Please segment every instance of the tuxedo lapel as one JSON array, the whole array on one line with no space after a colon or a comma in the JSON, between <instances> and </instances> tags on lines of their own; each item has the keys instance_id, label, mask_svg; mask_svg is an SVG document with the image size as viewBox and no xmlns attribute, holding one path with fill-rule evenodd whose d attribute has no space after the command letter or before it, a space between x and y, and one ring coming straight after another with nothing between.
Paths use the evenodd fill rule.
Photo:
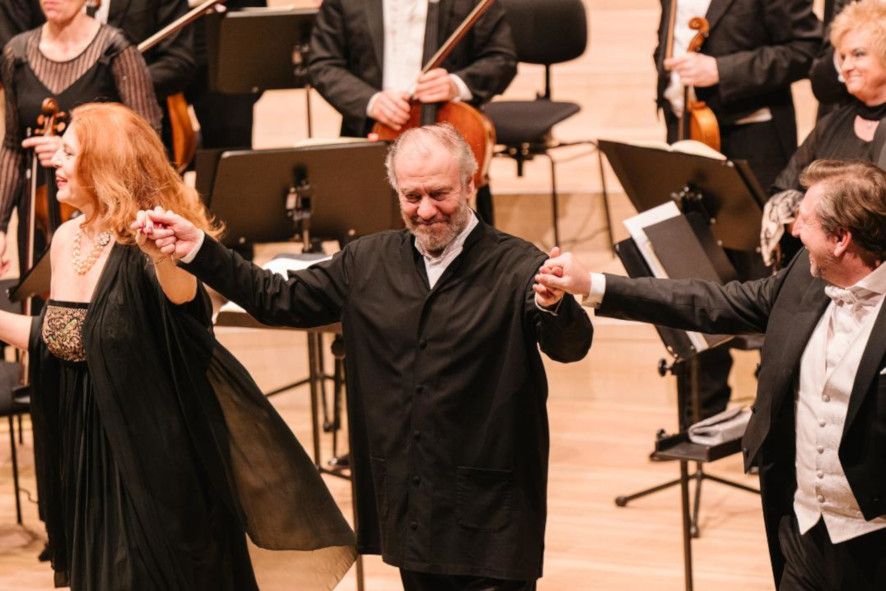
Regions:
<instances>
[{"instance_id":1,"label":"tuxedo lapel","mask_svg":"<svg viewBox=\"0 0 886 591\"><path fill-rule=\"evenodd\" d=\"M710 30L713 30L734 0L712 0L706 15Z\"/></svg>"},{"instance_id":2,"label":"tuxedo lapel","mask_svg":"<svg viewBox=\"0 0 886 591\"><path fill-rule=\"evenodd\" d=\"M859 364L849 401L846 420L844 426L844 437L861 406L873 380L876 379L886 352L886 340L882 337L886 332L886 305L882 305Z\"/></svg>"},{"instance_id":3,"label":"tuxedo lapel","mask_svg":"<svg viewBox=\"0 0 886 591\"><path fill-rule=\"evenodd\" d=\"M366 16L366 21L369 31L378 66L379 72L383 72L384 64L384 28L383 5L383 0L364 0L364 4Z\"/></svg>"}]
</instances>

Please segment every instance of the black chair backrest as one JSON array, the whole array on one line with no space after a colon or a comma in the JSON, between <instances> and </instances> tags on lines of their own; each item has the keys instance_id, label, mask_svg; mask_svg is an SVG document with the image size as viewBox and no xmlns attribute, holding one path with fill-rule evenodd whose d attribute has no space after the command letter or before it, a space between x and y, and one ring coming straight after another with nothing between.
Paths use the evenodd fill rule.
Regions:
<instances>
[{"instance_id":1,"label":"black chair backrest","mask_svg":"<svg viewBox=\"0 0 886 591\"><path fill-rule=\"evenodd\" d=\"M577 58L583 54L587 45L587 20L583 0L499 0L505 11L507 21L511 29L519 62L547 65L568 61Z\"/></svg>"}]
</instances>

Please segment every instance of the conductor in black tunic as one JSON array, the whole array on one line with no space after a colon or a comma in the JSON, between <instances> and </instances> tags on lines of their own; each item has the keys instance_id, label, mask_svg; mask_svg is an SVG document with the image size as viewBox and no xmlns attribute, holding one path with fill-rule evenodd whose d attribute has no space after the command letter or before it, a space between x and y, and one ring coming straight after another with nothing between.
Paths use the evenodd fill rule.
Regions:
<instances>
[{"instance_id":1,"label":"conductor in black tunic","mask_svg":"<svg viewBox=\"0 0 886 591\"><path fill-rule=\"evenodd\" d=\"M454 129L445 125L409 130L392 146L387 162L389 177L398 194L406 230L384 232L355 240L332 258L286 279L250 264L172 212L149 212L155 227L148 230L164 252L183 259L184 267L266 324L306 327L342 322L348 365L350 435L355 477L359 552L381 555L386 563L400 567L405 589L533 590L542 572L549 438L546 408L547 382L539 348L554 360L566 362L582 359L591 345L592 325L572 296L535 297L531 281L547 256L532 245L482 223L467 205L474 190L472 177L476 164L467 145Z\"/></svg>"}]
</instances>

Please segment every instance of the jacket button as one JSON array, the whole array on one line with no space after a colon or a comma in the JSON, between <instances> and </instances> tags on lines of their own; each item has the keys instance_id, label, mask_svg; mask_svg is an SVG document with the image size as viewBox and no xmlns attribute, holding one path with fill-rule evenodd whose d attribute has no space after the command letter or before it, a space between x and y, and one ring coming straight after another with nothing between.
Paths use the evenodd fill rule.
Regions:
<instances>
[{"instance_id":1,"label":"jacket button","mask_svg":"<svg viewBox=\"0 0 886 591\"><path fill-rule=\"evenodd\" d=\"M417 385L415 388L415 392L419 394L420 394L423 392L424 388L424 386L422 385Z\"/></svg>"},{"instance_id":2,"label":"jacket button","mask_svg":"<svg viewBox=\"0 0 886 591\"><path fill-rule=\"evenodd\" d=\"M415 476L413 476L412 481L415 486L419 485L421 481L421 477L417 475Z\"/></svg>"},{"instance_id":3,"label":"jacket button","mask_svg":"<svg viewBox=\"0 0 886 591\"><path fill-rule=\"evenodd\" d=\"M421 433L419 430L415 430L413 433L413 439L415 440L419 440L421 437Z\"/></svg>"},{"instance_id":4,"label":"jacket button","mask_svg":"<svg viewBox=\"0 0 886 591\"><path fill-rule=\"evenodd\" d=\"M748 455L749 451L750 450L746 447L742 448L743 455Z\"/></svg>"},{"instance_id":5,"label":"jacket button","mask_svg":"<svg viewBox=\"0 0 886 591\"><path fill-rule=\"evenodd\" d=\"M418 524L416 521L412 521L410 524L410 528L413 530L417 530L418 528Z\"/></svg>"},{"instance_id":6,"label":"jacket button","mask_svg":"<svg viewBox=\"0 0 886 591\"><path fill-rule=\"evenodd\" d=\"M421 339L419 342L419 348L423 350L427 347L427 340L425 339Z\"/></svg>"},{"instance_id":7,"label":"jacket button","mask_svg":"<svg viewBox=\"0 0 886 591\"><path fill-rule=\"evenodd\" d=\"M751 410L752 414L756 413L758 409L757 405L753 405L751 408Z\"/></svg>"}]
</instances>

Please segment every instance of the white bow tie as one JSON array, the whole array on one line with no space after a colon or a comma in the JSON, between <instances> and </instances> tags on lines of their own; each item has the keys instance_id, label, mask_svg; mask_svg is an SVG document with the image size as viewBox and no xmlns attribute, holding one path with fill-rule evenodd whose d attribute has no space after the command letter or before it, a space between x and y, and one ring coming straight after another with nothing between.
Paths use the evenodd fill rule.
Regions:
<instances>
[{"instance_id":1,"label":"white bow tie","mask_svg":"<svg viewBox=\"0 0 886 591\"><path fill-rule=\"evenodd\" d=\"M869 297L864 297L871 293L862 289L842 288L828 284L824 289L825 294L832 300L839 305L846 305L852 307L869 305L874 303L876 299Z\"/></svg>"}]
</instances>

